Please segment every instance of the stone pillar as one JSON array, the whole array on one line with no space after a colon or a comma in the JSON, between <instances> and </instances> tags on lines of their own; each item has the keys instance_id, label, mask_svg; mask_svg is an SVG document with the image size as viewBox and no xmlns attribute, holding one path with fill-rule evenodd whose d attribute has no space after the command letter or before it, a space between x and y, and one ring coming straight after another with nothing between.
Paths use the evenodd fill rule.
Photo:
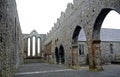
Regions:
<instances>
[{"instance_id":1,"label":"stone pillar","mask_svg":"<svg viewBox=\"0 0 120 77\"><path fill-rule=\"evenodd\" d=\"M33 51L31 50L33 50L32 46L33 48L33 38L31 36L30 41L30 56L33 56Z\"/></svg>"},{"instance_id":2,"label":"stone pillar","mask_svg":"<svg viewBox=\"0 0 120 77\"><path fill-rule=\"evenodd\" d=\"M36 36L35 40L36 38L35 45L35 55L38 56L38 38Z\"/></svg>"},{"instance_id":3,"label":"stone pillar","mask_svg":"<svg viewBox=\"0 0 120 77\"><path fill-rule=\"evenodd\" d=\"M79 55L77 50L76 53L76 66L79 66Z\"/></svg>"},{"instance_id":4,"label":"stone pillar","mask_svg":"<svg viewBox=\"0 0 120 77\"><path fill-rule=\"evenodd\" d=\"M90 48L89 49L89 61L90 67L89 65L90 71L91 69L94 70L98 71L103 70L101 56L100 43L102 41L99 40L94 40L92 41L90 46L92 47Z\"/></svg>"},{"instance_id":5,"label":"stone pillar","mask_svg":"<svg viewBox=\"0 0 120 77\"><path fill-rule=\"evenodd\" d=\"M74 64L74 48L72 48L72 67Z\"/></svg>"}]
</instances>

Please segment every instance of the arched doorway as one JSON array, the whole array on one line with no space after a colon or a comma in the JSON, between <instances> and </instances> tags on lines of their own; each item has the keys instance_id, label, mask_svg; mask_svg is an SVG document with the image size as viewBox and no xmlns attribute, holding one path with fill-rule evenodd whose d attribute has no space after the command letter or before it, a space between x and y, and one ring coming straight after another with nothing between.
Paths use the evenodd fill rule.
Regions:
<instances>
[{"instance_id":1,"label":"arched doorway","mask_svg":"<svg viewBox=\"0 0 120 77\"><path fill-rule=\"evenodd\" d=\"M59 51L60 61L63 65L65 62L65 58L64 55L65 57L64 51L64 47L61 45L60 44Z\"/></svg>"},{"instance_id":2,"label":"arched doorway","mask_svg":"<svg viewBox=\"0 0 120 77\"><path fill-rule=\"evenodd\" d=\"M102 70L103 69L102 66L102 61L101 52L100 45L101 41L100 36L101 29L103 22L106 17L110 12L111 11L113 10L109 8L104 8L106 9L102 9L97 18L96 19L96 20L93 27L92 38L91 48L92 50L92 54L88 54L93 57L92 58L92 59L89 57L91 60L89 60L93 62L90 62L90 68L93 68L98 70Z\"/></svg>"},{"instance_id":3,"label":"arched doorway","mask_svg":"<svg viewBox=\"0 0 120 77\"><path fill-rule=\"evenodd\" d=\"M59 54L57 46L55 49L55 53L56 63L59 64Z\"/></svg>"}]
</instances>

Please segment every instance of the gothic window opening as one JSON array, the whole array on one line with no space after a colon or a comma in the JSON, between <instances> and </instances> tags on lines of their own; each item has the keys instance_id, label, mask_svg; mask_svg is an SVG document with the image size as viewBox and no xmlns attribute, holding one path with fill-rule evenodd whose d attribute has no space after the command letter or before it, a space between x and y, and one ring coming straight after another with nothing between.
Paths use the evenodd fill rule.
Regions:
<instances>
[{"instance_id":1,"label":"gothic window opening","mask_svg":"<svg viewBox=\"0 0 120 77\"><path fill-rule=\"evenodd\" d=\"M31 37L33 38L32 43L33 41L32 45L33 43L32 47L33 47L32 53L33 52L32 56L35 56L35 36Z\"/></svg>"},{"instance_id":2,"label":"gothic window opening","mask_svg":"<svg viewBox=\"0 0 120 77\"><path fill-rule=\"evenodd\" d=\"M40 38L36 39L39 41L37 42L38 44L37 43L38 47L38 53L40 56Z\"/></svg>"},{"instance_id":3,"label":"gothic window opening","mask_svg":"<svg viewBox=\"0 0 120 77\"><path fill-rule=\"evenodd\" d=\"M28 38L27 42L28 40L28 54L26 55L30 56L30 38Z\"/></svg>"}]
</instances>

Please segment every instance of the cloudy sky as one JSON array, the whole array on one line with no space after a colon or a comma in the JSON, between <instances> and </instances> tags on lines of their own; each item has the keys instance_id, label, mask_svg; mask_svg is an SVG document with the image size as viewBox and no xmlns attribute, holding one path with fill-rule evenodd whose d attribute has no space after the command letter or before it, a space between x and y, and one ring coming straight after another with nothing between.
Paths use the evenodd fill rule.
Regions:
<instances>
[{"instance_id":1,"label":"cloudy sky","mask_svg":"<svg viewBox=\"0 0 120 77\"><path fill-rule=\"evenodd\" d=\"M43 33L45 34L51 30L51 29L54 25L54 21L55 23L58 17L59 19L61 11L64 11L66 9L68 1L69 2L74 2L71 0L16 0L17 4L18 12L21 26L23 33L29 33L34 29L36 29L38 33L43 34ZM119 28L120 30L120 23L117 22L120 22L120 15L113 11L111 11L108 15L105 20L105 22L104 22L102 27L108 28L112 27L110 28Z\"/></svg>"}]
</instances>

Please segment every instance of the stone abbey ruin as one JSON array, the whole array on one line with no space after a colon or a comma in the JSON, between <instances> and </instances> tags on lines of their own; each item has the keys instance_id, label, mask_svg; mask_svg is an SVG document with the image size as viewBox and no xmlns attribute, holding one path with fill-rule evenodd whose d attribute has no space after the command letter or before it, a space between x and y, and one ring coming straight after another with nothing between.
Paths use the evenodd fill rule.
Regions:
<instances>
[{"instance_id":1,"label":"stone abbey ruin","mask_svg":"<svg viewBox=\"0 0 120 77\"><path fill-rule=\"evenodd\" d=\"M49 59L55 63L60 63L68 65L79 65L79 61L81 62L78 57L79 56L78 49L77 44L78 46L78 39L79 35L82 31L83 29L85 36L85 43L79 46L80 48L80 54L83 54L83 45L85 44L86 46L86 55L87 59L86 59L89 65L89 69L103 70L104 68L102 67L103 61L101 52L103 53L101 49L101 45L102 41L100 38L101 26L106 15L112 10L116 11L116 12L120 13L120 0L73 0L73 5L72 3L68 3L67 7L65 11L66 12L61 12L61 17L57 19L57 21L52 29L47 35L42 34L38 34L34 29L30 34L22 34L22 31L20 26L19 19L17 12L16 4L15 0L0 0L0 77L11 77L19 66L24 63L24 60L29 59L42 59L47 60ZM111 49L111 52L110 56L114 57L114 54L112 54L114 43L118 48L118 50L116 50L115 60L120 59L120 51L119 53L120 40L117 40L116 43L113 41L108 42L110 43L104 43L110 45ZM35 53L34 57L32 54L33 54L32 50L33 50L31 41L30 43L30 55L28 55L28 40L29 38L32 42L32 37L36 38L35 49ZM109 58L106 58L109 59L105 61L110 62ZM40 44L38 43L38 39L40 40ZM41 53L37 52L41 50ZM111 59L114 60L114 58Z\"/></svg>"}]
</instances>

